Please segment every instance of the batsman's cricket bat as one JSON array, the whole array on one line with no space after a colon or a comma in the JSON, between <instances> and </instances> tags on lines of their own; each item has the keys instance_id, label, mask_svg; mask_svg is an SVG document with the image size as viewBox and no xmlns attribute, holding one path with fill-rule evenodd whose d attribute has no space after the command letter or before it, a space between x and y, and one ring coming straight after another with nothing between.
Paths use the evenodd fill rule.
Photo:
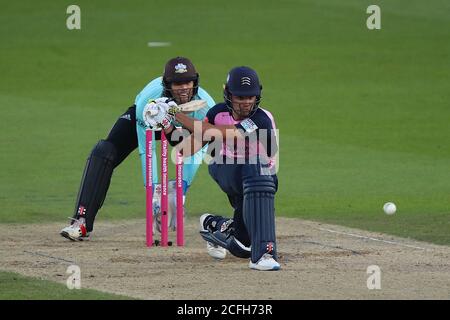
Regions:
<instances>
[{"instance_id":1,"label":"batsman's cricket bat","mask_svg":"<svg viewBox=\"0 0 450 320\"><path fill-rule=\"evenodd\" d=\"M191 112L196 111L206 106L207 104L206 100L193 100L186 103L177 106L179 107L181 111L186 112ZM153 116L157 114L158 112L155 110L151 110L150 115Z\"/></svg>"}]
</instances>

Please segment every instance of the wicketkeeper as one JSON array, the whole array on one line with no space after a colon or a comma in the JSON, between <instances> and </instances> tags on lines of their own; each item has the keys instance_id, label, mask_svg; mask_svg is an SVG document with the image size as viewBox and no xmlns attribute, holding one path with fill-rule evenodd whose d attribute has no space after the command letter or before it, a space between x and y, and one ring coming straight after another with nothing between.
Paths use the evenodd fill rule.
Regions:
<instances>
[{"instance_id":1,"label":"wicketkeeper","mask_svg":"<svg viewBox=\"0 0 450 320\"><path fill-rule=\"evenodd\" d=\"M177 146L186 157L208 143L212 160L209 165L209 173L226 194L234 210L233 219L209 214L202 215L200 219L200 232L207 244L208 253L215 258L223 259L227 250L236 257L250 258L249 267L258 270L280 270L280 265L277 261L277 252L275 228L275 211L274 200L278 185L275 157L278 150L275 122L271 113L259 107L262 89L257 73L249 67L236 67L229 72L224 91L224 102L216 105L209 110L203 122L181 113L173 106L162 105L157 108L161 113L156 117L149 117L148 122L155 125L173 117L192 133ZM200 142L199 146L195 147L195 141Z\"/></svg>"},{"instance_id":2,"label":"wicketkeeper","mask_svg":"<svg viewBox=\"0 0 450 320\"><path fill-rule=\"evenodd\" d=\"M194 100L207 100L207 107L187 114L196 119L203 119L206 113L215 103L211 97L203 88L199 87L199 75L191 61L183 57L176 57L166 63L163 76L152 80L136 97L135 102L116 122L105 140L101 140L95 145L88 158L85 167L76 201L75 211L70 225L62 229L60 235L74 241L88 239L93 229L95 218L105 199L114 169L134 150L138 147L142 165L142 171L145 185L145 132L146 126L143 115L145 109L155 105L156 101L165 101L169 98L173 99L173 103L181 104ZM193 181L201 161L185 161L183 168L183 190L185 195ZM158 183L156 150L154 148L153 163L153 184L155 188L154 197L154 215L160 214L158 196L160 196ZM169 211L170 225L174 228L176 224L176 196L174 187L169 188ZM193 159L204 158L205 148L192 155ZM157 215L154 220L154 230L160 230L159 224L160 220ZM160 140L160 132L154 132L154 140ZM169 140L172 132L166 131ZM175 185L171 180L168 185Z\"/></svg>"}]
</instances>

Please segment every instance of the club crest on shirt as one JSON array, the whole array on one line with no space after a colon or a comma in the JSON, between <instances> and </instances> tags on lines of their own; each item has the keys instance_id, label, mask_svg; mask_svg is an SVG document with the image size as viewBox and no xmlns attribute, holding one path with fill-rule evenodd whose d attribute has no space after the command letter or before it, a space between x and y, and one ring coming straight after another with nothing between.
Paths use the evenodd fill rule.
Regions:
<instances>
[{"instance_id":1,"label":"club crest on shirt","mask_svg":"<svg viewBox=\"0 0 450 320\"><path fill-rule=\"evenodd\" d=\"M175 67L175 73L186 73L187 71L187 67L186 65L182 63L178 63Z\"/></svg>"},{"instance_id":2,"label":"club crest on shirt","mask_svg":"<svg viewBox=\"0 0 450 320\"><path fill-rule=\"evenodd\" d=\"M244 129L247 133L251 133L255 131L258 127L252 120L248 118L248 119L243 120L240 124Z\"/></svg>"}]
</instances>

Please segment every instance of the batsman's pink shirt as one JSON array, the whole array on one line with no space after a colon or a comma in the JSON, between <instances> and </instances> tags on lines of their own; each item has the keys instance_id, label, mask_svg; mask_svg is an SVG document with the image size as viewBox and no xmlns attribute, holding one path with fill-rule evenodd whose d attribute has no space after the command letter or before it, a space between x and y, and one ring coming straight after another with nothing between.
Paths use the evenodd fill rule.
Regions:
<instances>
[{"instance_id":1,"label":"batsman's pink shirt","mask_svg":"<svg viewBox=\"0 0 450 320\"><path fill-rule=\"evenodd\" d=\"M235 158L252 157L257 155L266 158L270 168L275 166L275 155L278 150L277 141L277 131L273 115L268 111L262 108L258 108L250 117L242 120L235 120L225 103L221 103L216 105L209 110L206 116L206 120L213 125L233 125L237 128L243 130L249 138L245 143L245 150L242 148L233 140L229 141L223 140L220 155L230 158ZM244 148L244 143L240 145Z\"/></svg>"}]
</instances>

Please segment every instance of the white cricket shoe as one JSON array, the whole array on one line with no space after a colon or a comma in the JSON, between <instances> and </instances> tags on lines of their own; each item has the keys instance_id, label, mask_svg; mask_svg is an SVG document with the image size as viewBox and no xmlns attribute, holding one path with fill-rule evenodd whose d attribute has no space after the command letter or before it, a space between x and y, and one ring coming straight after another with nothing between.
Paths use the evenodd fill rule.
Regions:
<instances>
[{"instance_id":1,"label":"white cricket shoe","mask_svg":"<svg viewBox=\"0 0 450 320\"><path fill-rule=\"evenodd\" d=\"M271 271L280 270L281 267L279 263L274 259L272 255L266 253L255 263L253 263L250 259L249 266L250 268L255 270L266 271Z\"/></svg>"},{"instance_id":2,"label":"white cricket shoe","mask_svg":"<svg viewBox=\"0 0 450 320\"><path fill-rule=\"evenodd\" d=\"M226 249L207 241L207 251L210 256L216 259L222 260L225 259L227 252L227 250Z\"/></svg>"},{"instance_id":3,"label":"white cricket shoe","mask_svg":"<svg viewBox=\"0 0 450 320\"><path fill-rule=\"evenodd\" d=\"M87 231L84 218L75 219L71 218L71 219L75 221L69 226L66 227L61 230L60 235L70 240L75 241L79 241L88 240L89 238L89 234Z\"/></svg>"},{"instance_id":4,"label":"white cricket shoe","mask_svg":"<svg viewBox=\"0 0 450 320\"><path fill-rule=\"evenodd\" d=\"M226 249L208 241L207 240L206 245L208 254L212 257L220 260L225 259L227 253ZM211 214L205 213L207 214L203 214L200 218L200 227L201 231L207 231L204 226L204 223L205 219L209 216L213 216Z\"/></svg>"}]
</instances>

